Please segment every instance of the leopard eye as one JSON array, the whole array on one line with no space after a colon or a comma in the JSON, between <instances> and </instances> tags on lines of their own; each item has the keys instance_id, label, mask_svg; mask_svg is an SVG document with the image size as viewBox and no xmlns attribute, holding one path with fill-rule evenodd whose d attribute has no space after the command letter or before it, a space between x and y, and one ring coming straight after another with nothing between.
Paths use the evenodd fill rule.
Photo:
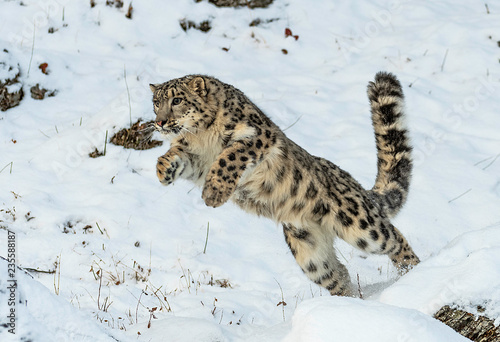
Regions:
<instances>
[{"instance_id":1,"label":"leopard eye","mask_svg":"<svg viewBox=\"0 0 500 342\"><path fill-rule=\"evenodd\" d=\"M172 100L172 104L175 105L177 105L181 103L182 102L182 98L177 98L179 97L175 98Z\"/></svg>"}]
</instances>

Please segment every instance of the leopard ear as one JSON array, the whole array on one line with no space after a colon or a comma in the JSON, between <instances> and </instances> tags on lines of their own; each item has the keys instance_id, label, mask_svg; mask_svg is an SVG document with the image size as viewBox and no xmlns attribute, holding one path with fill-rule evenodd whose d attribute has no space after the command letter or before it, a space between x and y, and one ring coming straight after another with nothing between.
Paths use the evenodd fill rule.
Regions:
<instances>
[{"instance_id":1,"label":"leopard ear","mask_svg":"<svg viewBox=\"0 0 500 342\"><path fill-rule=\"evenodd\" d=\"M204 97L206 96L207 92L205 81L202 77L198 76L194 78L189 82L189 88L194 92L199 95L199 96Z\"/></svg>"},{"instance_id":2,"label":"leopard ear","mask_svg":"<svg viewBox=\"0 0 500 342\"><path fill-rule=\"evenodd\" d=\"M149 86L152 92L154 93L157 89L159 86L159 84L149 84Z\"/></svg>"}]
</instances>

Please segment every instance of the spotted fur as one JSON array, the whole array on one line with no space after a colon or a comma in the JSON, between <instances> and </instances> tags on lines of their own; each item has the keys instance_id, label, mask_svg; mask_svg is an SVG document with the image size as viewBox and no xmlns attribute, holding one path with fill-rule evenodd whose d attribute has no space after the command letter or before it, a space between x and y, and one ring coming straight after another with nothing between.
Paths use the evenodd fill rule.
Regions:
<instances>
[{"instance_id":1,"label":"spotted fur","mask_svg":"<svg viewBox=\"0 0 500 342\"><path fill-rule=\"evenodd\" d=\"M282 224L286 242L300 267L311 280L329 290L332 295L353 295L347 268L337 260L333 243L337 236L365 252L388 255L395 266L403 273L420 261L402 234L389 221L403 205L407 197L412 170L411 148L403 118L403 93L400 83L392 74L380 72L368 86L368 96L370 101L378 155L378 172L374 188L366 191L352 176L329 161L312 155L289 139L270 119L239 90L214 78L201 75L190 75L161 84L151 85L156 121L155 128L171 142L171 149L157 160L157 174L160 181L167 186L179 177L190 180L203 188L202 197L208 206L217 207L231 200L248 212L267 217Z\"/></svg>"}]
</instances>

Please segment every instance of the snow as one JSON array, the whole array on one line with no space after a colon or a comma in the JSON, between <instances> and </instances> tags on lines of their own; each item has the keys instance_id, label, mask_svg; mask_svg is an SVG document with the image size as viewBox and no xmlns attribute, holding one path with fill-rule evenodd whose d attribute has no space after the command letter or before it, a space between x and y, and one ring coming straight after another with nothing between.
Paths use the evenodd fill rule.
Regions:
<instances>
[{"instance_id":1,"label":"snow","mask_svg":"<svg viewBox=\"0 0 500 342\"><path fill-rule=\"evenodd\" d=\"M457 334L452 329L425 315L415 310L411 310L398 307L385 305L374 301L364 301L360 299L342 298L316 298L300 304L293 317L291 330L284 340L288 342L299 341L330 341L334 340L357 341L379 340L396 341L470 341Z\"/></svg>"},{"instance_id":2,"label":"snow","mask_svg":"<svg viewBox=\"0 0 500 342\"><path fill-rule=\"evenodd\" d=\"M500 323L500 143L499 58L500 4L475 2L386 0L346 2L276 0L268 9L218 8L205 1L160 1L134 2L132 20L125 18L126 8L113 8L98 0L92 9L87 1L0 1L0 51L0 79L9 75L1 61L20 69L25 96L20 105L0 114L0 225L16 233L17 265L55 273L31 272L32 277L17 269L17 335L12 335L0 324L0 341L35 338L39 341L164 341L322 341L341 340L460 341L464 338L430 317L443 305L458 305L474 313L480 305L486 315ZM359 285L365 299L335 298L308 280L296 264L283 239L280 227L265 219L248 215L230 203L214 210L203 203L200 190L183 180L164 188L155 177L156 158L168 149L168 144L146 151L129 150L107 143L106 156L93 159L87 155L96 148L102 152L107 131L108 137L140 118L153 120L150 85L195 72L212 75L241 89L295 141L313 154L332 160L370 189L376 174L376 155L365 88L379 69L395 73L404 86L408 122L415 152L415 170L408 202L394 221L423 262L401 278L385 256L368 256L339 240L335 245L352 278ZM6 263L1 259L0 323L7 317ZM213 28L207 33L181 29L178 21L185 18L197 23L209 19ZM29 88L38 83L45 89L57 90L56 96L39 101L29 98ZM7 230L0 228L0 256L7 257ZM275 20L252 27L248 26L256 18ZM48 76L40 71L39 64L48 63ZM285 27L300 38L284 37Z\"/></svg>"},{"instance_id":3,"label":"snow","mask_svg":"<svg viewBox=\"0 0 500 342\"><path fill-rule=\"evenodd\" d=\"M109 330L95 321L87 317L64 299L55 295L48 289L19 268L16 272L17 280L17 297L20 303L16 304L17 330L18 334L28 340L53 341L114 341L113 335L120 336L121 331ZM9 333L4 327L0 334L2 341L23 340ZM0 282L2 292L11 284L2 278ZM3 275L7 267L6 262L1 260ZM2 320L7 316L2 311ZM6 299L3 304L7 303Z\"/></svg>"},{"instance_id":4,"label":"snow","mask_svg":"<svg viewBox=\"0 0 500 342\"><path fill-rule=\"evenodd\" d=\"M8 82L7 81L15 79L16 76L19 72L19 68L15 62L11 60L9 54L5 52L5 50L1 51L0 52L0 84L4 84Z\"/></svg>"}]
</instances>

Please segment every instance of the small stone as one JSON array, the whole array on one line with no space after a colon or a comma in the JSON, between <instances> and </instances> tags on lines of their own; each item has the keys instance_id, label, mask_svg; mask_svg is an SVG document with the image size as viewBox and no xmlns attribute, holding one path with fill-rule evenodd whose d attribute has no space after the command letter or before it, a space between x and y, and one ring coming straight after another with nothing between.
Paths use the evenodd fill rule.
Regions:
<instances>
[{"instance_id":1,"label":"small stone","mask_svg":"<svg viewBox=\"0 0 500 342\"><path fill-rule=\"evenodd\" d=\"M40 88L39 84L34 85L36 86L31 87L30 91L31 95L32 98L38 100L43 100L45 97L46 92L48 97L55 96L56 92L54 89L54 91L50 91L44 88Z\"/></svg>"}]
</instances>

